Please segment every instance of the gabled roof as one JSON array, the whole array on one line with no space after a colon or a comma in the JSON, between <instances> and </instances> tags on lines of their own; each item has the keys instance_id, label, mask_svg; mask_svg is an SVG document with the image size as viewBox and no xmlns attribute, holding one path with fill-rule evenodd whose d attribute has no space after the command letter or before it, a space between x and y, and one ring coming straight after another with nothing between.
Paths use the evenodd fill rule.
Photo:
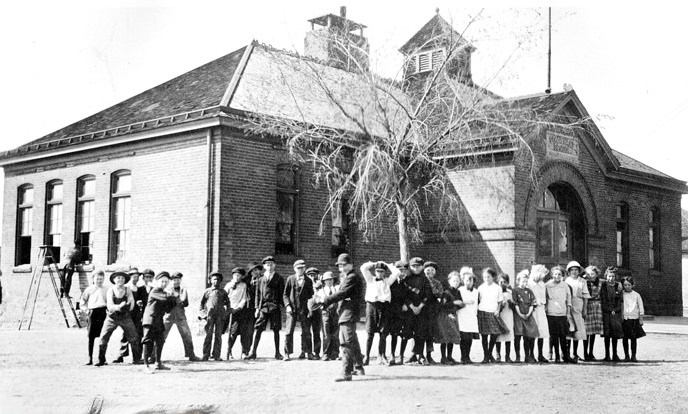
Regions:
<instances>
[{"instance_id":1,"label":"gabled roof","mask_svg":"<svg viewBox=\"0 0 688 414\"><path fill-rule=\"evenodd\" d=\"M439 43L445 42L449 39L456 44L468 44L468 42L445 20L438 13L433 16L426 24L403 45L399 50L403 54L408 55L425 48L430 47L434 47Z\"/></svg>"}]
</instances>

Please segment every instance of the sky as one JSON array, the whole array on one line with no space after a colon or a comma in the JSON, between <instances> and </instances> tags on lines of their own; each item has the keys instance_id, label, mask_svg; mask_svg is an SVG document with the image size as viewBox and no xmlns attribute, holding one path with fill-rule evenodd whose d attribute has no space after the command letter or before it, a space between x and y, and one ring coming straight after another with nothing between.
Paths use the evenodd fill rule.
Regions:
<instances>
[{"instance_id":1,"label":"sky","mask_svg":"<svg viewBox=\"0 0 688 414\"><path fill-rule=\"evenodd\" d=\"M348 18L367 26L365 33L371 46L371 67L387 77L395 77L402 60L397 50L439 10L440 14L477 47L472 59L474 81L505 97L542 93L547 85L547 3L526 3L527 8L507 9L502 1L373 2L360 0L280 1L117 1L105 0L97 2L65 1L5 2L0 7L0 79L2 83L0 106L3 128L0 137L0 151L11 149L77 121L194 68L240 48L254 39L276 47L303 52L303 39L311 24L306 20L329 13L339 14L339 7L346 4ZM608 7L597 7L580 0L573 9L552 4L552 90L561 92L564 83L571 84L611 147L678 179L688 180L686 127L684 121L688 116L688 82L685 53L676 46L688 40L687 12L679 6L643 3L644 7L622 7L610 2ZM688 196L683 196L682 205L688 209Z\"/></svg>"}]
</instances>

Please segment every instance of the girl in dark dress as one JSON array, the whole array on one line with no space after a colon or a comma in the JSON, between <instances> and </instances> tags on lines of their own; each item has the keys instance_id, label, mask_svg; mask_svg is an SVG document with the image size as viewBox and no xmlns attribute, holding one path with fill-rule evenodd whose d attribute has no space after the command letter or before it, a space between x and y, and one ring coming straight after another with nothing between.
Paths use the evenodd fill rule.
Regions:
<instances>
[{"instance_id":1,"label":"girl in dark dress","mask_svg":"<svg viewBox=\"0 0 688 414\"><path fill-rule=\"evenodd\" d=\"M614 267L608 267L605 272L605 279L600 290L603 324L603 332L605 347L605 356L604 361L608 362L611 361L618 362L620 361L617 350L618 342L618 338L623 338L622 319L623 306L622 287L616 280L616 275L617 269ZM612 358L610 358L610 341L612 348Z\"/></svg>"}]
</instances>

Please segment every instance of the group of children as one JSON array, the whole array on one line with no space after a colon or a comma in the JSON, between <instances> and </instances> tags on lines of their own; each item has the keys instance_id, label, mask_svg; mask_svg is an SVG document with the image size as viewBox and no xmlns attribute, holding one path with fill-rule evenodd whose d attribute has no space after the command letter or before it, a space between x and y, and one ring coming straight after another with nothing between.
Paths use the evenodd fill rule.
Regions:
<instances>
[{"instance_id":1,"label":"group of children","mask_svg":"<svg viewBox=\"0 0 688 414\"><path fill-rule=\"evenodd\" d=\"M432 344L440 344L441 364L455 364L453 346L459 343L461 363L470 364L473 339L481 339L485 364L502 361L502 343L504 362L533 362L548 363L543 347L549 337L550 360L577 363L579 342L583 340L583 359L595 361L593 352L596 335L603 335L605 344L605 361L620 361L617 350L618 339L622 339L626 361L636 361L637 339L645 335L642 328L644 311L641 297L633 289L633 278L627 277L618 283L615 268L607 268L604 281L597 266L582 267L576 262L570 262L566 268L556 266L549 270L542 264L518 273L513 288L509 276L488 268L482 269L482 285L476 287L477 277L469 266L450 272L445 283L437 278L437 264L414 257L408 262L366 262L360 268L365 286L359 302L365 301L366 345L361 365L368 365L375 334L379 335L378 362L383 365L414 364L434 364ZM297 321L301 328L301 351L297 358L310 360L339 358L339 327L337 303L326 299L338 297L338 277L332 271L323 273L299 259L293 264L294 274L285 279L275 271L275 258L269 256L244 268L235 267L228 283L218 271L209 275L210 287L202 294L199 319L205 319L205 336L202 359L196 356L185 310L189 304L187 291L181 287L182 273L161 272L156 275L149 269L110 274L111 288L103 285L105 275L101 270L93 273L93 283L82 295L81 306L89 312L88 339L89 365L93 364L94 339L100 337L97 366L106 365L105 356L109 339L117 326L124 330L119 357L113 363L122 362L131 347L134 364L146 364L146 372L152 372L150 364L156 364L155 369L168 369L160 362L163 345L172 325L176 324L184 342L185 356L190 360L221 360L222 334L229 331L227 358L231 360L235 341L241 337L241 359L256 359L261 336L269 324L272 328L276 359L289 360L294 352L293 337ZM284 348L279 348L283 308L286 314ZM404 354L409 340L413 340L412 356L405 361ZM387 356L387 336L391 338L391 356ZM512 341L516 358L510 358ZM544 282L551 271L551 280ZM535 357L536 341L539 355ZM139 286L140 274L144 283Z\"/></svg>"}]
</instances>

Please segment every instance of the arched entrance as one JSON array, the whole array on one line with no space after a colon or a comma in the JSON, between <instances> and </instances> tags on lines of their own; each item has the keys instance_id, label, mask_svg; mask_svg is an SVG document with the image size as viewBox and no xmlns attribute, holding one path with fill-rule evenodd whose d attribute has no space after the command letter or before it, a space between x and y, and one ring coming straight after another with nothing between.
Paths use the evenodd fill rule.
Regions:
<instances>
[{"instance_id":1,"label":"arched entrance","mask_svg":"<svg viewBox=\"0 0 688 414\"><path fill-rule=\"evenodd\" d=\"M540 196L536 209L537 227L536 256L537 262L549 266L566 263L572 260L577 260L583 265L587 263L586 244L586 233L585 212L580 198L574 189L569 184L560 181L549 185Z\"/></svg>"}]
</instances>

